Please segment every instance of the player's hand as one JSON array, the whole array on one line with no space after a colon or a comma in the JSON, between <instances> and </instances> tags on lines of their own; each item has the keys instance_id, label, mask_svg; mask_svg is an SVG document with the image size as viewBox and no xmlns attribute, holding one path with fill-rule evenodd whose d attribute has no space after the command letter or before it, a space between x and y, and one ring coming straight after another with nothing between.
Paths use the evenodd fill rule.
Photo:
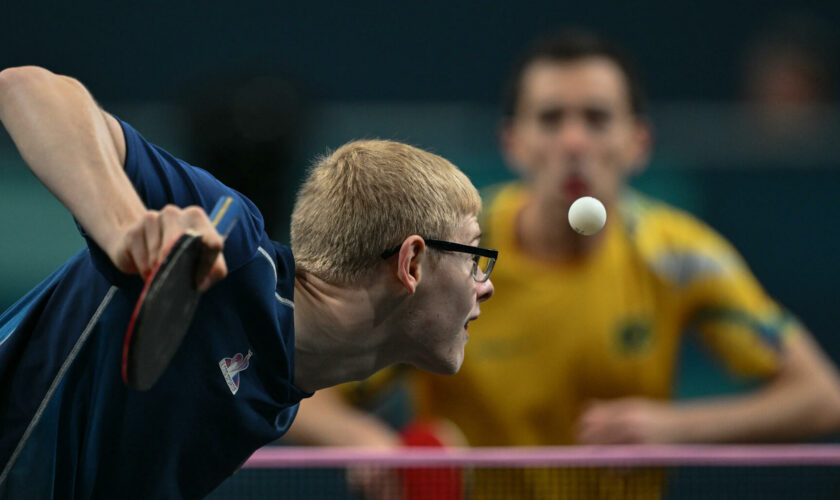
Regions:
<instances>
[{"instance_id":1,"label":"player's hand","mask_svg":"<svg viewBox=\"0 0 840 500\"><path fill-rule=\"evenodd\" d=\"M204 290L227 275L227 269L222 253L224 240L213 225L207 214L201 207L193 206L182 208L167 204L161 211L149 210L117 235L111 248L106 251L114 264L120 271L130 274L140 274L145 280L163 260L174 243L185 232L194 232L202 235L203 248L196 276L196 284L200 290Z\"/></svg>"},{"instance_id":2,"label":"player's hand","mask_svg":"<svg viewBox=\"0 0 840 500\"><path fill-rule=\"evenodd\" d=\"M400 477L396 470L385 466L369 465L356 466L348 467L346 474L346 480L350 491L360 493L362 497L368 500L380 500L399 499L404 498L403 485Z\"/></svg>"},{"instance_id":3,"label":"player's hand","mask_svg":"<svg viewBox=\"0 0 840 500\"><path fill-rule=\"evenodd\" d=\"M680 440L680 421L675 407L670 403L643 398L634 397L603 401L591 401L582 412L576 427L577 439L580 444L631 444L672 443Z\"/></svg>"}]
</instances>

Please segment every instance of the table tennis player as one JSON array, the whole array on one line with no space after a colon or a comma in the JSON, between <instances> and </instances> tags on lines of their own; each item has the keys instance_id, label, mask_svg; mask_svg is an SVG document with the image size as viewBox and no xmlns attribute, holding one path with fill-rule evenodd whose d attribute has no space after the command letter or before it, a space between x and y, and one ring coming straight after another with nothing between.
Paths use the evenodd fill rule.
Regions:
<instances>
[{"instance_id":1,"label":"table tennis player","mask_svg":"<svg viewBox=\"0 0 840 500\"><path fill-rule=\"evenodd\" d=\"M0 316L0 497L9 498L191 498L204 497L236 470L256 449L282 436L295 416L299 401L321 388L363 378L393 363L408 363L436 373L455 373L462 363L467 324L479 316L479 303L493 295L487 259L478 259L480 197L468 178L444 158L389 140L351 142L317 161L300 190L292 218L292 248L268 240L257 206L204 171L192 166L145 140L133 127L102 110L80 82L35 66L0 71L0 118L28 167L73 215L88 245ZM165 372L149 391L127 390L119 374L125 328L146 276L159 264L170 244L187 230L202 234L205 265L195 280L204 291L190 329ZM243 214L225 241L205 214L224 195L236 198Z\"/></svg>"}]
</instances>

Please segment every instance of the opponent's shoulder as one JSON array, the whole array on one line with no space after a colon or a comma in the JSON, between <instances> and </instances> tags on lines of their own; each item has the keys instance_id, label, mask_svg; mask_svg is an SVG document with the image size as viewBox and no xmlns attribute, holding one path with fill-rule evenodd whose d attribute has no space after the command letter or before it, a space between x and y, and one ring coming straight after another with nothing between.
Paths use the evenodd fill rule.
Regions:
<instances>
[{"instance_id":1,"label":"opponent's shoulder","mask_svg":"<svg viewBox=\"0 0 840 500\"><path fill-rule=\"evenodd\" d=\"M493 234L500 236L512 227L513 221L522 205L526 195L524 185L518 180L490 185L481 189L481 194L483 206L479 219L484 241L489 241Z\"/></svg>"},{"instance_id":2,"label":"opponent's shoulder","mask_svg":"<svg viewBox=\"0 0 840 500\"><path fill-rule=\"evenodd\" d=\"M516 204L521 201L525 194L525 188L523 183L519 181L509 181L492 184L481 188L480 192L483 202L483 211L490 212L501 210Z\"/></svg>"},{"instance_id":3,"label":"opponent's shoulder","mask_svg":"<svg viewBox=\"0 0 840 500\"><path fill-rule=\"evenodd\" d=\"M712 233L716 234L714 230L694 215L661 200L651 197L632 189L628 189L623 193L618 205L621 216L625 222L628 232L635 237L655 236L678 240L683 239L690 240L699 234Z\"/></svg>"},{"instance_id":4,"label":"opponent's shoulder","mask_svg":"<svg viewBox=\"0 0 840 500\"><path fill-rule=\"evenodd\" d=\"M702 278L729 273L745 267L741 257L728 241L707 224L695 216L660 200L649 197L631 189L623 195L618 207L629 237L641 256L657 274L675 284L683 286Z\"/></svg>"}]
</instances>

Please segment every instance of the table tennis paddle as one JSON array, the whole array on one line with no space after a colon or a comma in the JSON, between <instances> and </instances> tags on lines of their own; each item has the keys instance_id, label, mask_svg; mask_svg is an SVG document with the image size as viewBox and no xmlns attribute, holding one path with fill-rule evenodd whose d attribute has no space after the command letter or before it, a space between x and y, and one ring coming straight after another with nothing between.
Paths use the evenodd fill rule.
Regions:
<instances>
[{"instance_id":1,"label":"table tennis paddle","mask_svg":"<svg viewBox=\"0 0 840 500\"><path fill-rule=\"evenodd\" d=\"M149 390L166 369L188 330L201 295L196 282L196 275L202 251L201 234L187 232L177 239L163 260L145 280L145 285L136 304L125 335L121 370L123 380L127 387L137 390ZM239 207L232 196L223 196L217 203L209 218L223 238L227 236L239 218Z\"/></svg>"}]
</instances>

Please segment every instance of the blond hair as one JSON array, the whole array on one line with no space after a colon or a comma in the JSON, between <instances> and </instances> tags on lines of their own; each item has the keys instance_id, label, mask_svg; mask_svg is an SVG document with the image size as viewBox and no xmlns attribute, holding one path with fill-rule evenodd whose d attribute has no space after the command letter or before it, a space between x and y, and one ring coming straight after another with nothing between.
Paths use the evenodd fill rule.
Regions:
<instances>
[{"instance_id":1,"label":"blond hair","mask_svg":"<svg viewBox=\"0 0 840 500\"><path fill-rule=\"evenodd\" d=\"M402 143L382 140L366 140L347 143L334 152L316 160L298 194L291 222L291 244L297 268L334 283L348 283L360 279L381 260L381 252L400 244L407 236L417 234L429 238L451 238L457 227L466 217L477 215L481 207L480 195L467 177L454 165L442 157Z\"/></svg>"}]
</instances>

